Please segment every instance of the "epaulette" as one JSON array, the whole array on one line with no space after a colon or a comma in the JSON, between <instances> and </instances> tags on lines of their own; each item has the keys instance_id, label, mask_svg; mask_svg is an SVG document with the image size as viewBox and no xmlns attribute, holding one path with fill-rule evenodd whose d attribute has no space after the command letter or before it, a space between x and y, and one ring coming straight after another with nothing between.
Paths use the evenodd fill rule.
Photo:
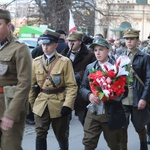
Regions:
<instances>
[{"instance_id":1,"label":"epaulette","mask_svg":"<svg viewBox=\"0 0 150 150\"><path fill-rule=\"evenodd\" d=\"M23 44L26 44L23 40L17 39L14 41L17 43Z\"/></svg>"},{"instance_id":2,"label":"epaulette","mask_svg":"<svg viewBox=\"0 0 150 150\"><path fill-rule=\"evenodd\" d=\"M39 56L35 58L34 57L34 61L40 60L40 59L42 56L43 55Z\"/></svg>"},{"instance_id":3,"label":"epaulette","mask_svg":"<svg viewBox=\"0 0 150 150\"><path fill-rule=\"evenodd\" d=\"M70 58L68 58L64 56L63 55L60 59L60 60L65 61L66 61Z\"/></svg>"}]
</instances>

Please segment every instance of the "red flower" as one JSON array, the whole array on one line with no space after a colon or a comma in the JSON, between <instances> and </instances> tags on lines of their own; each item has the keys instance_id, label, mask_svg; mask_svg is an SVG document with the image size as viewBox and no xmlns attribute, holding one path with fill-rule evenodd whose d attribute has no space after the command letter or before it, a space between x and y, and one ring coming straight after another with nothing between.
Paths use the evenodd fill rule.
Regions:
<instances>
[{"instance_id":1,"label":"red flower","mask_svg":"<svg viewBox=\"0 0 150 150\"><path fill-rule=\"evenodd\" d=\"M107 67L106 64L103 65L104 69L103 71L99 70L95 71L95 69L90 70L95 72L88 75L91 90L94 95L97 96L104 102L115 99L116 98L122 95L125 91L125 86L129 81L130 75L129 77L128 75L129 69L127 66L123 66L121 63L121 59L120 58L114 66L111 66L109 63ZM111 70L111 68L114 68L114 70ZM121 68L124 67L125 67L125 69ZM119 71L119 76L118 74ZM128 76L128 79L127 77Z\"/></svg>"},{"instance_id":2,"label":"red flower","mask_svg":"<svg viewBox=\"0 0 150 150\"><path fill-rule=\"evenodd\" d=\"M114 83L112 86L113 91L115 92L116 96L119 96L125 92L124 85L125 87L126 82L126 78L123 76L122 76L115 82Z\"/></svg>"},{"instance_id":3,"label":"red flower","mask_svg":"<svg viewBox=\"0 0 150 150\"><path fill-rule=\"evenodd\" d=\"M108 71L108 76L112 78L116 77L115 76L115 75L114 71Z\"/></svg>"}]
</instances>

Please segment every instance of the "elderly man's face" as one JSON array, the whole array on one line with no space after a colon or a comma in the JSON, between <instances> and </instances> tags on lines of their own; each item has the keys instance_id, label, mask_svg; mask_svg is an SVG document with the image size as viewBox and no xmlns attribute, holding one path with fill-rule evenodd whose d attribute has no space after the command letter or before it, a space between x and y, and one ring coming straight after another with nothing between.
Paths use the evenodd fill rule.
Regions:
<instances>
[{"instance_id":1,"label":"elderly man's face","mask_svg":"<svg viewBox=\"0 0 150 150\"><path fill-rule=\"evenodd\" d=\"M77 41L79 40L74 41L70 40L68 42L69 49L73 48L71 49L74 51L78 51L80 49L82 41ZM73 45L73 46L72 47L72 45Z\"/></svg>"}]
</instances>

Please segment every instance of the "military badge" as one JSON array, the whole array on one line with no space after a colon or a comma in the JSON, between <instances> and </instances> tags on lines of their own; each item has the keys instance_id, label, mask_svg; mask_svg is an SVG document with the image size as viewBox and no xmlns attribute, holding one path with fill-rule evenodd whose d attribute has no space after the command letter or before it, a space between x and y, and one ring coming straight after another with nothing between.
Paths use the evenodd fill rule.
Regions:
<instances>
[{"instance_id":1,"label":"military badge","mask_svg":"<svg viewBox=\"0 0 150 150\"><path fill-rule=\"evenodd\" d=\"M56 86L58 86L60 84L61 80L60 75L54 75L54 76L53 80Z\"/></svg>"},{"instance_id":2,"label":"military badge","mask_svg":"<svg viewBox=\"0 0 150 150\"><path fill-rule=\"evenodd\" d=\"M8 69L8 65L4 64L0 64L0 75L4 75L7 71Z\"/></svg>"}]
</instances>

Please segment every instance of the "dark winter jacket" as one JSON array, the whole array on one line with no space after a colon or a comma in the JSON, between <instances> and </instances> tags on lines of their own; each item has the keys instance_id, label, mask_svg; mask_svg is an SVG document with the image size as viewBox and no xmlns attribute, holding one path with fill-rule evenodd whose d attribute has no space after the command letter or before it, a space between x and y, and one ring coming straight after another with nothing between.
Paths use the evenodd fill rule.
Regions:
<instances>
[{"instance_id":1,"label":"dark winter jacket","mask_svg":"<svg viewBox=\"0 0 150 150\"><path fill-rule=\"evenodd\" d=\"M35 47L32 52L31 54L33 59L44 54L43 49L42 51L42 46L41 45L36 47Z\"/></svg>"},{"instance_id":2,"label":"dark winter jacket","mask_svg":"<svg viewBox=\"0 0 150 150\"><path fill-rule=\"evenodd\" d=\"M83 43L81 44L81 48L79 52L78 54L77 52L74 62L72 62L75 75L75 76L78 86L79 87L81 83L83 76L86 66L96 60L95 56L93 52L87 49L86 45ZM77 110L81 110L86 109L86 106L87 104L83 99L79 93L79 90L77 96L77 97L75 101L75 104L74 109ZM61 54L65 56L67 56L69 49L69 47L67 47Z\"/></svg>"},{"instance_id":3,"label":"dark winter jacket","mask_svg":"<svg viewBox=\"0 0 150 150\"><path fill-rule=\"evenodd\" d=\"M148 102L150 98L150 55L147 54L142 52L143 51L138 50L138 51L135 55L133 59L132 66L133 69L142 80L144 82L144 86L142 86L142 85L134 75L133 76L133 106L137 107L138 103L139 100L142 99L146 100Z\"/></svg>"},{"instance_id":4,"label":"dark winter jacket","mask_svg":"<svg viewBox=\"0 0 150 150\"><path fill-rule=\"evenodd\" d=\"M58 41L58 45L56 49L58 53L60 53L65 49L69 46L68 45L65 41L64 39L59 39Z\"/></svg>"}]
</instances>

